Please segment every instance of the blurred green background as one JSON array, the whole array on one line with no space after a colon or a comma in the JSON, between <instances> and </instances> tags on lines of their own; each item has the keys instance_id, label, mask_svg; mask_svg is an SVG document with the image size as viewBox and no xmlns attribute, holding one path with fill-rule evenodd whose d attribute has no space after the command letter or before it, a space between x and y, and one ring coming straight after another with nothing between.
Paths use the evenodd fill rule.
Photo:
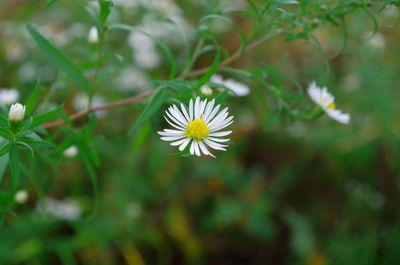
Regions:
<instances>
[{"instance_id":1,"label":"blurred green background","mask_svg":"<svg viewBox=\"0 0 400 265\"><path fill-rule=\"evenodd\" d=\"M227 152L216 152L217 158L170 156L177 150L160 140L156 132L166 126L161 117L171 99L132 136L128 132L146 101L109 110L103 115L80 120L72 126L75 133L82 136L82 144L61 129L48 130L48 138L57 143L58 147L47 152L38 152L33 159L28 152L23 153L23 172L21 188L28 192L28 200L22 204L15 202L5 216L0 231L0 264L208 264L373 265L400 265L399 173L400 99L400 44L397 8L391 5L380 11L380 5L371 5L368 10L358 9L343 17L344 26L325 24L314 31L322 50L302 39L287 42L288 34L279 35L244 55L229 66L239 69L255 69L263 63L274 66L273 75L266 78L287 93L297 93L299 86L303 92L312 80L327 86L335 97L337 107L351 114L351 124L342 125L324 116L312 121L292 120L283 114L271 123L276 115L276 103L268 91L253 88L252 80L236 77L251 88L250 95L243 97L229 97L223 102L234 116L232 143ZM21 101L25 100L39 78L49 99L43 106L64 103L66 113L79 111L75 97L81 93L79 86L56 68L38 48L25 29L25 23L32 24L65 54L89 74L96 62L97 48L86 39L93 23L85 9L95 2L73 0L57 2L45 10L44 1L0 0L0 87L18 89ZM102 69L97 92L100 103L119 99L152 89L151 79L168 79L169 66L159 49L154 50L157 58L144 65L135 60L135 50L130 46L128 33L115 31L106 36L104 48L110 66ZM116 1L109 21L136 25L149 23L149 28L161 26L151 24L153 20L170 27L163 17L173 16L192 43L199 18L210 13L223 12L224 8L248 9L246 1L148 1ZM70 145L78 145L79 152L96 151L100 166L94 170L100 186L99 209L94 217L89 218L94 206L93 186L79 154L71 158L62 153ZM210 26L224 51L232 54L240 44L240 39L232 24L219 22ZM182 59L184 45L179 33L160 28L159 36L174 53L179 63ZM229 14L246 33L249 28L249 20L234 13ZM45 199L58 214L42 213L39 197ZM304 94L298 108L312 108L315 104ZM212 59L210 54L197 61L194 69L207 66ZM0 186L4 191L10 185L11 180L7 171ZM96 123L95 128L87 127L86 123ZM296 8L288 4L287 12ZM329 5L336 1L320 1Z\"/></svg>"}]
</instances>

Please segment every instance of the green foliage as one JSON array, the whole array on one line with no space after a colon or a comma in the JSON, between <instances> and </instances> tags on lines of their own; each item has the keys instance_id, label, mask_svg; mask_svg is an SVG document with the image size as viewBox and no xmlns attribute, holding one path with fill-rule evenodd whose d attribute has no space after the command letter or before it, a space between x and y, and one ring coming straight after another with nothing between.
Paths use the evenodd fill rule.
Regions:
<instances>
[{"instance_id":1,"label":"green foliage","mask_svg":"<svg viewBox=\"0 0 400 265\"><path fill-rule=\"evenodd\" d=\"M0 89L0 264L272 264L315 265L344 264L398 264L400 217L398 213L399 131L399 100L398 12L399 0L371 1L367 0L311 1L280 0L144 1L79 0L37 2L26 5L6 0L0 15L4 17L0 51L1 87L18 87L20 102L25 102L25 116L21 122L8 121L9 103ZM228 150L216 153L216 158L190 156L190 144L179 153L156 133L169 125L163 119L164 111L172 104L187 106L196 96L220 104L234 116ZM329 118L328 107L316 104L309 98L307 87L313 79L321 87L326 86L335 98L335 108L351 114L350 125L340 124ZM20 30L25 22L29 35Z\"/></svg>"}]
</instances>

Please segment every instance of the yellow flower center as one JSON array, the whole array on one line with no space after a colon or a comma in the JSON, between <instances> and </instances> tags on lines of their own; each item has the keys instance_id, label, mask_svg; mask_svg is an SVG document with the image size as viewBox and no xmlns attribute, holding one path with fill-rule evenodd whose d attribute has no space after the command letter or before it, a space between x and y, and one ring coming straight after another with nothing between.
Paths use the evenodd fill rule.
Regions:
<instances>
[{"instance_id":1,"label":"yellow flower center","mask_svg":"<svg viewBox=\"0 0 400 265\"><path fill-rule=\"evenodd\" d=\"M332 109L334 110L335 108L335 104L333 102L331 103L327 106L327 108Z\"/></svg>"},{"instance_id":2,"label":"yellow flower center","mask_svg":"<svg viewBox=\"0 0 400 265\"><path fill-rule=\"evenodd\" d=\"M201 140L205 138L208 135L209 131L205 123L202 119L202 115L201 114L200 119L195 119L191 122L188 123L186 132L183 134L191 138L197 140Z\"/></svg>"}]
</instances>

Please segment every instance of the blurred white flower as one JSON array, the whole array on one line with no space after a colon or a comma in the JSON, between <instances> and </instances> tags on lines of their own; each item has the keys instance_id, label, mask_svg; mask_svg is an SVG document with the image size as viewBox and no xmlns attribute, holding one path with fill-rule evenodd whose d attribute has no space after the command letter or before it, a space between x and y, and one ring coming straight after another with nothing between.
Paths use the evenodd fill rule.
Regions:
<instances>
[{"instance_id":1,"label":"blurred white flower","mask_svg":"<svg viewBox=\"0 0 400 265\"><path fill-rule=\"evenodd\" d=\"M206 85L202 85L204 86L201 86L200 90L203 95L207 96L211 96L213 92L210 86Z\"/></svg>"},{"instance_id":2,"label":"blurred white flower","mask_svg":"<svg viewBox=\"0 0 400 265\"><path fill-rule=\"evenodd\" d=\"M357 73L350 73L342 78L340 81L340 83L341 87L342 87L349 91L355 90L361 86L362 84L362 80L361 76Z\"/></svg>"},{"instance_id":3,"label":"blurred white flower","mask_svg":"<svg viewBox=\"0 0 400 265\"><path fill-rule=\"evenodd\" d=\"M135 202L129 202L131 203L127 204L125 212L126 212L126 215L132 218L136 218L140 216L142 212L142 207L139 203Z\"/></svg>"},{"instance_id":4,"label":"blurred white flower","mask_svg":"<svg viewBox=\"0 0 400 265\"><path fill-rule=\"evenodd\" d=\"M160 65L161 61L161 60L155 49L147 49L145 50L135 51L134 58L135 63L140 67L142 68L149 69L153 69Z\"/></svg>"},{"instance_id":5,"label":"blurred white flower","mask_svg":"<svg viewBox=\"0 0 400 265\"><path fill-rule=\"evenodd\" d=\"M16 102L17 101L19 97L19 93L17 89L13 88L10 89L0 88L0 105L9 105Z\"/></svg>"},{"instance_id":6,"label":"blurred white flower","mask_svg":"<svg viewBox=\"0 0 400 265\"><path fill-rule=\"evenodd\" d=\"M38 201L36 204L36 208L37 212L42 213L46 213L58 219L66 220L71 221L76 221L80 219L82 211L79 205L76 201L72 199L56 200L52 198L47 197L41 202Z\"/></svg>"},{"instance_id":7,"label":"blurred white flower","mask_svg":"<svg viewBox=\"0 0 400 265\"><path fill-rule=\"evenodd\" d=\"M19 103L16 103L11 105L10 110L8 115L8 119L13 122L19 122L23 120L25 113L25 106Z\"/></svg>"},{"instance_id":8,"label":"blurred white flower","mask_svg":"<svg viewBox=\"0 0 400 265\"><path fill-rule=\"evenodd\" d=\"M367 40L367 44L377 49L381 49L385 48L386 44L386 42L385 38L382 33L376 32L373 36L368 38ZM372 32L369 32L365 35L367 36L371 36Z\"/></svg>"},{"instance_id":9,"label":"blurred white flower","mask_svg":"<svg viewBox=\"0 0 400 265\"><path fill-rule=\"evenodd\" d=\"M137 31L132 31L129 35L127 40L130 47L136 50L145 50L150 48L153 49L154 47L154 42L149 37L142 33Z\"/></svg>"},{"instance_id":10,"label":"blurred white flower","mask_svg":"<svg viewBox=\"0 0 400 265\"><path fill-rule=\"evenodd\" d=\"M235 95L240 97L247 96L250 92L250 91L249 87L245 85L230 78L225 80L220 75L216 74L211 77L210 81L215 83L223 85L231 90L234 94Z\"/></svg>"},{"instance_id":11,"label":"blurred white flower","mask_svg":"<svg viewBox=\"0 0 400 265\"><path fill-rule=\"evenodd\" d=\"M78 153L79 152L77 146L73 145L68 148L63 152L63 156L67 158L71 158L75 157Z\"/></svg>"},{"instance_id":12,"label":"blurred white flower","mask_svg":"<svg viewBox=\"0 0 400 265\"><path fill-rule=\"evenodd\" d=\"M120 74L118 78L119 88L123 91L144 91L148 90L151 86L151 82L147 75L141 71L133 67L125 67Z\"/></svg>"},{"instance_id":13,"label":"blurred white flower","mask_svg":"<svg viewBox=\"0 0 400 265\"><path fill-rule=\"evenodd\" d=\"M168 108L164 117L169 124L176 129L165 129L157 133L162 136L160 140L171 141L171 146L179 146L179 150L182 151L191 143L190 148L190 154L193 155L200 156L201 154L208 155L215 157L208 149L206 145L213 149L226 151L227 145L219 144L231 140L229 139L221 138L232 133L232 131L220 131L233 123L233 116L228 117L228 108L223 109L219 114L220 105L215 106L214 108L215 98L207 104L207 99L202 102L198 96L194 103L191 98L189 105L188 112L185 106L181 103L181 111L175 104Z\"/></svg>"},{"instance_id":14,"label":"blurred white flower","mask_svg":"<svg viewBox=\"0 0 400 265\"><path fill-rule=\"evenodd\" d=\"M75 111L84 111L88 109L89 99L86 93L81 92L77 94L76 94L73 99L72 101L72 105ZM103 97L99 95L94 95L92 99L92 107L99 107L104 105L107 104L107 100ZM105 111L99 111L95 112L96 116L99 118L103 118L107 115L107 111L103 110Z\"/></svg>"},{"instance_id":15,"label":"blurred white flower","mask_svg":"<svg viewBox=\"0 0 400 265\"><path fill-rule=\"evenodd\" d=\"M9 62L14 63L22 61L26 55L27 52L25 47L17 42L15 41L8 41L10 42L6 42L5 53L5 59Z\"/></svg>"},{"instance_id":16,"label":"blurred white flower","mask_svg":"<svg viewBox=\"0 0 400 265\"><path fill-rule=\"evenodd\" d=\"M18 77L19 79L24 82L29 82L34 81L37 75L38 69L38 67L36 63L27 61L29 62L24 62L18 69L18 73L17 71Z\"/></svg>"},{"instance_id":17,"label":"blurred white flower","mask_svg":"<svg viewBox=\"0 0 400 265\"><path fill-rule=\"evenodd\" d=\"M88 36L88 42L93 44L97 43L99 39L99 36L97 28L98 27L92 26L89 31Z\"/></svg>"},{"instance_id":18,"label":"blurred white flower","mask_svg":"<svg viewBox=\"0 0 400 265\"><path fill-rule=\"evenodd\" d=\"M28 199L28 192L25 190L20 190L16 193L15 194L14 199L16 203L20 204L24 204Z\"/></svg>"},{"instance_id":19,"label":"blurred white flower","mask_svg":"<svg viewBox=\"0 0 400 265\"><path fill-rule=\"evenodd\" d=\"M322 108L329 117L339 122L344 124L348 124L350 121L350 115L348 114L342 113L341 110L336 109L334 102L334 97L328 92L326 87L321 88L317 86L315 81L314 81L309 84L308 91L308 93L311 99Z\"/></svg>"}]
</instances>

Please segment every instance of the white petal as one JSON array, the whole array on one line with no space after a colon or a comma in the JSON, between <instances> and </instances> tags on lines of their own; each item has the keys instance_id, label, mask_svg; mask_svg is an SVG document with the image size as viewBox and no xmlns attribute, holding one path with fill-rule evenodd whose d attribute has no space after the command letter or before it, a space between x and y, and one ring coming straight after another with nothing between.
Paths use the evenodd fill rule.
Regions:
<instances>
[{"instance_id":1,"label":"white petal","mask_svg":"<svg viewBox=\"0 0 400 265\"><path fill-rule=\"evenodd\" d=\"M185 123L184 119L180 118L179 116L171 106L166 113L170 119L174 121L175 123L184 127L186 127L187 123Z\"/></svg>"},{"instance_id":2,"label":"white petal","mask_svg":"<svg viewBox=\"0 0 400 265\"><path fill-rule=\"evenodd\" d=\"M345 114L341 112L342 111L335 109L336 110L329 109L327 109L325 110L328 116L337 121L344 124L348 124L350 121L350 116L349 114Z\"/></svg>"},{"instance_id":3,"label":"white petal","mask_svg":"<svg viewBox=\"0 0 400 265\"><path fill-rule=\"evenodd\" d=\"M200 115L204 116L203 113L204 115L204 111L207 103L207 99L205 99L205 100L201 102L200 107L200 112L199 117Z\"/></svg>"},{"instance_id":4,"label":"white petal","mask_svg":"<svg viewBox=\"0 0 400 265\"><path fill-rule=\"evenodd\" d=\"M190 151L191 155L194 155L194 151L195 141L192 141L190 148Z\"/></svg>"},{"instance_id":5,"label":"white petal","mask_svg":"<svg viewBox=\"0 0 400 265\"><path fill-rule=\"evenodd\" d=\"M165 131L161 131L157 132L159 135L166 136L176 136L183 135L184 132L180 131L177 131L177 133L174 133L168 132L164 130Z\"/></svg>"},{"instance_id":6,"label":"white petal","mask_svg":"<svg viewBox=\"0 0 400 265\"><path fill-rule=\"evenodd\" d=\"M226 142L230 140L229 138L221 138L207 137L208 140L216 142L222 142L220 143L225 142Z\"/></svg>"},{"instance_id":7,"label":"white petal","mask_svg":"<svg viewBox=\"0 0 400 265\"><path fill-rule=\"evenodd\" d=\"M206 109L204 113L203 118L204 122L206 120L213 109L213 107L215 103L215 99L212 100L212 101L208 103Z\"/></svg>"},{"instance_id":8,"label":"white petal","mask_svg":"<svg viewBox=\"0 0 400 265\"><path fill-rule=\"evenodd\" d=\"M225 128L226 127L233 123L233 121L229 121L231 122L226 122L219 125L220 126L215 127L212 129L210 129L210 132L215 132Z\"/></svg>"},{"instance_id":9,"label":"white petal","mask_svg":"<svg viewBox=\"0 0 400 265\"><path fill-rule=\"evenodd\" d=\"M210 152L202 141L199 141L198 143L201 150L205 155L209 155L215 158L215 156Z\"/></svg>"},{"instance_id":10,"label":"white petal","mask_svg":"<svg viewBox=\"0 0 400 265\"><path fill-rule=\"evenodd\" d=\"M191 120L188 114L187 113L185 106L181 103L181 106L182 112L187 120L190 122Z\"/></svg>"},{"instance_id":11,"label":"white petal","mask_svg":"<svg viewBox=\"0 0 400 265\"><path fill-rule=\"evenodd\" d=\"M226 108L220 112L211 122L209 122L208 126L210 129L213 125L217 125L225 119L226 119L226 117L230 114L227 111L228 108Z\"/></svg>"},{"instance_id":12,"label":"white petal","mask_svg":"<svg viewBox=\"0 0 400 265\"><path fill-rule=\"evenodd\" d=\"M187 126L188 122L186 119L175 105L174 105L169 109L171 114L176 118L185 126Z\"/></svg>"},{"instance_id":13,"label":"white petal","mask_svg":"<svg viewBox=\"0 0 400 265\"><path fill-rule=\"evenodd\" d=\"M159 139L166 141L173 141L181 139L187 137L183 135L181 136L174 136L166 137L162 137Z\"/></svg>"},{"instance_id":14,"label":"white petal","mask_svg":"<svg viewBox=\"0 0 400 265\"><path fill-rule=\"evenodd\" d=\"M214 132L209 134L209 136L220 137L226 136L232 133L232 131L224 131L220 132Z\"/></svg>"},{"instance_id":15,"label":"white petal","mask_svg":"<svg viewBox=\"0 0 400 265\"><path fill-rule=\"evenodd\" d=\"M181 140L170 143L171 146L177 146L182 144L188 139L190 138L184 138L186 139L181 139Z\"/></svg>"},{"instance_id":16,"label":"white petal","mask_svg":"<svg viewBox=\"0 0 400 265\"><path fill-rule=\"evenodd\" d=\"M185 132L186 129L180 126L176 125L170 121L168 119L166 116L164 116L165 120L172 126L175 128L180 130L184 130Z\"/></svg>"},{"instance_id":17,"label":"white petal","mask_svg":"<svg viewBox=\"0 0 400 265\"><path fill-rule=\"evenodd\" d=\"M191 140L190 138L186 138L185 140L179 148L180 151L183 151L189 143Z\"/></svg>"},{"instance_id":18,"label":"white petal","mask_svg":"<svg viewBox=\"0 0 400 265\"><path fill-rule=\"evenodd\" d=\"M211 141L207 139L205 139L203 140L205 144L206 144L212 148L218 150L226 151L226 149L222 147L226 147L228 145L222 145Z\"/></svg>"},{"instance_id":19,"label":"white petal","mask_svg":"<svg viewBox=\"0 0 400 265\"><path fill-rule=\"evenodd\" d=\"M194 149L195 147L195 152L196 156L200 156L201 155L198 143L198 141L194 141L195 144Z\"/></svg>"},{"instance_id":20,"label":"white petal","mask_svg":"<svg viewBox=\"0 0 400 265\"><path fill-rule=\"evenodd\" d=\"M193 121L193 101L194 100L190 99L189 108L189 112L190 120Z\"/></svg>"},{"instance_id":21,"label":"white petal","mask_svg":"<svg viewBox=\"0 0 400 265\"><path fill-rule=\"evenodd\" d=\"M207 125L209 121L211 121L218 111L220 107L220 105L217 105L212 111L204 120Z\"/></svg>"},{"instance_id":22,"label":"white petal","mask_svg":"<svg viewBox=\"0 0 400 265\"><path fill-rule=\"evenodd\" d=\"M195 119L199 119L200 113L200 97L197 97L195 102L194 111L195 116L194 117Z\"/></svg>"}]
</instances>

